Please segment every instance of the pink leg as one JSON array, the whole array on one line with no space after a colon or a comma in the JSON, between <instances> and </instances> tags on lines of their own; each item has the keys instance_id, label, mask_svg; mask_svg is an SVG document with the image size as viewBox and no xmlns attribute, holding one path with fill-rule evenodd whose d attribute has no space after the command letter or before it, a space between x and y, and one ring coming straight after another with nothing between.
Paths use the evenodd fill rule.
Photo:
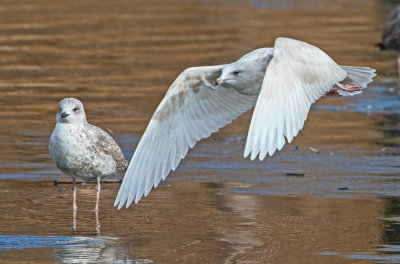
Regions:
<instances>
[{"instance_id":1,"label":"pink leg","mask_svg":"<svg viewBox=\"0 0 400 264\"><path fill-rule=\"evenodd\" d=\"M100 226L101 228L99 220L98 210L95 211L96 223L96 232L99 236L100 234Z\"/></svg>"},{"instance_id":2,"label":"pink leg","mask_svg":"<svg viewBox=\"0 0 400 264\"><path fill-rule=\"evenodd\" d=\"M73 231L75 234L76 230L76 217L77 213L76 196L76 181L74 177L73 180L72 188L73 192Z\"/></svg>"},{"instance_id":3,"label":"pink leg","mask_svg":"<svg viewBox=\"0 0 400 264\"><path fill-rule=\"evenodd\" d=\"M72 188L73 192L73 211L77 211L76 198L76 180L77 179L73 178Z\"/></svg>"},{"instance_id":4,"label":"pink leg","mask_svg":"<svg viewBox=\"0 0 400 264\"><path fill-rule=\"evenodd\" d=\"M96 194L96 203L95 210L93 211L98 212L99 208L99 202L101 187L100 180L101 180L99 176L97 179Z\"/></svg>"},{"instance_id":5,"label":"pink leg","mask_svg":"<svg viewBox=\"0 0 400 264\"><path fill-rule=\"evenodd\" d=\"M360 91L361 89L361 87L353 84L348 84L342 85L344 84L337 83L336 85L340 87L342 89L346 91L352 92L355 91Z\"/></svg>"},{"instance_id":6,"label":"pink leg","mask_svg":"<svg viewBox=\"0 0 400 264\"><path fill-rule=\"evenodd\" d=\"M323 98L334 98L341 97L341 96L337 91L336 89L333 89L327 92L323 95Z\"/></svg>"}]
</instances>

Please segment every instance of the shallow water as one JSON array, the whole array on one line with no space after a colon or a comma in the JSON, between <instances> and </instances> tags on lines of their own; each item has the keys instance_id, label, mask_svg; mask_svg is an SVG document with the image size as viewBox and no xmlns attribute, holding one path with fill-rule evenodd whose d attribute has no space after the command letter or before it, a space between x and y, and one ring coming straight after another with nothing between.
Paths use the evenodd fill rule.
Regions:
<instances>
[{"instance_id":1,"label":"shallow water","mask_svg":"<svg viewBox=\"0 0 400 264\"><path fill-rule=\"evenodd\" d=\"M399 133L400 93L394 51L381 52L373 46L379 41L383 21L394 4L381 1L289 1L247 0L101 1L0 1L0 166L0 258L2 263L178 263L400 263ZM229 63L255 48L271 46L278 35L297 38L319 46L341 64L375 67L379 75L375 82L362 94L353 98L323 99L314 105L303 130L294 141L273 157L261 162L242 158L251 111L192 149L176 171L137 205L118 211L112 205L120 184L103 184L98 219L93 211L95 200L94 184L78 186L78 208L75 232L72 228L72 193L70 184L53 185L54 180L69 180L52 163L47 148L48 140L55 123L58 101L64 97L78 97L84 102L89 121L109 131L121 145L127 157L131 156L153 112L169 85L183 69L191 66Z\"/></svg>"}]
</instances>

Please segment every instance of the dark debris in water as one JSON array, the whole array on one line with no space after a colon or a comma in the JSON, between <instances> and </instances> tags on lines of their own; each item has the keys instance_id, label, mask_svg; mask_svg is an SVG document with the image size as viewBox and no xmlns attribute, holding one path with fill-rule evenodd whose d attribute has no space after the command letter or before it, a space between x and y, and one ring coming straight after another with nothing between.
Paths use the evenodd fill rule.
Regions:
<instances>
[{"instance_id":1,"label":"dark debris in water","mask_svg":"<svg viewBox=\"0 0 400 264\"><path fill-rule=\"evenodd\" d=\"M285 176L302 177L306 176L305 175L304 173L285 173Z\"/></svg>"}]
</instances>

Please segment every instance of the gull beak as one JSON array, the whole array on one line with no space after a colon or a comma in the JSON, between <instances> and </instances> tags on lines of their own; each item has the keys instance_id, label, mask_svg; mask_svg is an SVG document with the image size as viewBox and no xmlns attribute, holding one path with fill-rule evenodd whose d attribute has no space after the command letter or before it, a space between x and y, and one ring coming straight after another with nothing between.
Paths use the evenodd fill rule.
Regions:
<instances>
[{"instance_id":1,"label":"gull beak","mask_svg":"<svg viewBox=\"0 0 400 264\"><path fill-rule=\"evenodd\" d=\"M224 81L222 78L218 78L214 83L215 86L219 85L225 82Z\"/></svg>"},{"instance_id":2,"label":"gull beak","mask_svg":"<svg viewBox=\"0 0 400 264\"><path fill-rule=\"evenodd\" d=\"M65 118L69 116L69 114L65 112L62 112L61 114L61 118Z\"/></svg>"}]
</instances>

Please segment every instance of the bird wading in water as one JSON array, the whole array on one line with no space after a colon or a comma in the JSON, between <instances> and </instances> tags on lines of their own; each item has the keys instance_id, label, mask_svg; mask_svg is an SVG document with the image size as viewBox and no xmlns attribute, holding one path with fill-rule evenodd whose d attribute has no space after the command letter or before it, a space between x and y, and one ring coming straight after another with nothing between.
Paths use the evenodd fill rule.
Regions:
<instances>
[{"instance_id":1,"label":"bird wading in water","mask_svg":"<svg viewBox=\"0 0 400 264\"><path fill-rule=\"evenodd\" d=\"M49 141L49 148L51 156L57 167L64 173L72 177L73 181L72 185L73 193L73 210L77 211L76 198L76 178L88 181L97 181L96 192L96 200L95 211L97 212L99 208L99 200L101 187L100 182L103 178L114 175L127 168L128 162L125 158L119 146L110 135L97 126L92 125L87 122L83 104L78 100L74 98L65 98L59 102L59 111L56 117L57 122Z\"/></svg>"}]
</instances>

